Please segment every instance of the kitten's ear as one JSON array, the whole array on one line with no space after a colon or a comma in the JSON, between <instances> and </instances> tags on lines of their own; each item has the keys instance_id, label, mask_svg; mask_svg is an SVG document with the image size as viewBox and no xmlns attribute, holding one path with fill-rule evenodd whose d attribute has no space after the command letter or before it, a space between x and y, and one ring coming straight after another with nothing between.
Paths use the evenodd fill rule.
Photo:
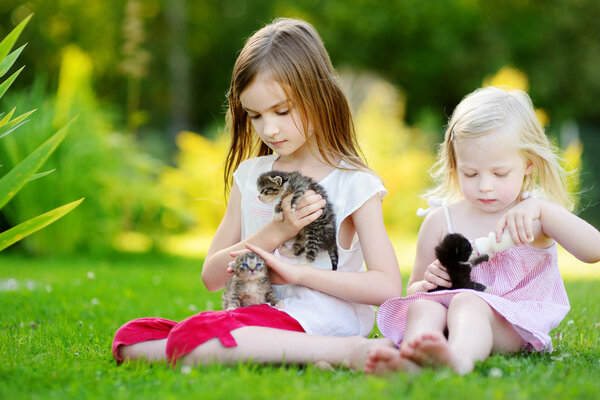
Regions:
<instances>
[{"instance_id":1,"label":"kitten's ear","mask_svg":"<svg viewBox=\"0 0 600 400\"><path fill-rule=\"evenodd\" d=\"M274 176L270 179L278 186L282 186L283 180L281 176Z\"/></svg>"}]
</instances>

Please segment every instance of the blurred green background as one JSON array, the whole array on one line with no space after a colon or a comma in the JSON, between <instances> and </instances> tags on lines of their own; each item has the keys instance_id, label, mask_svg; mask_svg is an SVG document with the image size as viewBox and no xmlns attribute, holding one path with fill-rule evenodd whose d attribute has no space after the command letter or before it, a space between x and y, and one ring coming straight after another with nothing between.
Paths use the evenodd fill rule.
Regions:
<instances>
[{"instance_id":1,"label":"blurred green background","mask_svg":"<svg viewBox=\"0 0 600 400\"><path fill-rule=\"evenodd\" d=\"M28 184L0 213L0 231L67 201L85 196L87 200L65 218L8 249L35 255L82 252L159 251L202 255L226 207L221 177L227 139L223 133L226 92L233 63L247 36L277 16L306 18L319 31L341 76L354 109L360 140L372 168L382 176L390 193L384 203L386 224L393 237L400 241L414 239L421 221L414 214L425 202L417 196L432 184L426 171L434 163L435 145L441 138L446 119L463 96L484 84L504 84L528 90L550 137L564 150L569 169L579 169L571 188L579 193L578 214L600 227L600 106L600 2L596 0L499 1L453 0L416 1L332 0L253 1L231 0L120 0L86 1L79 0L31 1L1 0L0 5L0 39L31 13L35 14L16 45L28 44L13 69L27 66L0 105L0 112L38 110L18 132L0 141L0 177L73 115L78 115L68 136L44 168L55 172Z\"/></svg>"}]
</instances>

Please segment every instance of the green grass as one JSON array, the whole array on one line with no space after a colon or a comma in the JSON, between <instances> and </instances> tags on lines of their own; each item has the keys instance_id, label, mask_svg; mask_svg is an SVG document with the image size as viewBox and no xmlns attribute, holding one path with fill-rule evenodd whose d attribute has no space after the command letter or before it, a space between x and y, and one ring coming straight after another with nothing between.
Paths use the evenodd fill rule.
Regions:
<instances>
[{"instance_id":1,"label":"green grass","mask_svg":"<svg viewBox=\"0 0 600 400\"><path fill-rule=\"evenodd\" d=\"M0 258L0 399L80 398L167 399L191 398L270 399L368 398L425 399L437 398L534 399L597 398L600 387L600 280L580 278L566 282L573 310L553 333L555 349L553 354L494 356L479 365L472 374L461 378L447 371L428 371L416 377L397 374L384 378L368 376L343 369L328 372L311 368L264 366L246 364L230 367L216 365L192 369L190 373L162 364L127 363L118 367L109 352L114 331L127 320L144 316L160 316L178 321L197 311L220 307L220 293L207 293L200 281L201 262L196 259L124 256L100 259L88 257L53 259L33 259L4 253ZM598 266L584 266L594 270Z\"/></svg>"}]
</instances>

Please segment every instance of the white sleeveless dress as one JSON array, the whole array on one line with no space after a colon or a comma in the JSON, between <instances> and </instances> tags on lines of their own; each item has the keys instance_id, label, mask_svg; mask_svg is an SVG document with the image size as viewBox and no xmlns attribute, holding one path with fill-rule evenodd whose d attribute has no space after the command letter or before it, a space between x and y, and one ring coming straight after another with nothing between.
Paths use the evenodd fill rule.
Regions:
<instances>
[{"instance_id":1,"label":"white sleeveless dress","mask_svg":"<svg viewBox=\"0 0 600 400\"><path fill-rule=\"evenodd\" d=\"M276 285L275 289L279 297L286 304L282 310L298 321L307 333L331 336L346 336L357 335L368 336L372 330L375 319L375 312L372 306L346 301L303 286L293 285ZM325 188L335 213L338 231L342 221L375 195L383 198L387 192L381 181L376 175L364 171L335 169L318 183ZM261 173L271 170L277 155L269 155L243 161L234 174L234 181L241 193L241 203L242 239L250 236L272 220L274 203L266 204L259 201L256 180ZM339 260L337 272L352 271L365 271L364 260L357 234L348 250L338 246ZM313 263L313 267L330 270L331 264L327 252L322 252ZM291 263L302 261L294 258L283 257L276 249L275 254Z\"/></svg>"}]
</instances>

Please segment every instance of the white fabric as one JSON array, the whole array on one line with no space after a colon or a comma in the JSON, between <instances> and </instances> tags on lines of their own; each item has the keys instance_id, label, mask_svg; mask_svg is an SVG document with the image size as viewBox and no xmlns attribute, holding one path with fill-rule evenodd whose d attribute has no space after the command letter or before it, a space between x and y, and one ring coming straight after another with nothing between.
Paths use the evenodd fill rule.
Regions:
<instances>
[{"instance_id":1,"label":"white fabric","mask_svg":"<svg viewBox=\"0 0 600 400\"><path fill-rule=\"evenodd\" d=\"M374 308L368 305L349 302L306 287L295 285L276 285L275 289L279 297L286 304L283 310L299 322L307 333L331 336L369 335L373 327L375 316ZM335 169L318 183L324 187L335 212L338 231L342 221L360 207L369 199L378 193L382 199L387 192L379 178L373 174L363 171ZM242 239L250 236L272 220L274 203L266 204L259 201L256 180L261 173L271 170L277 155L269 155L243 161L234 174L234 181L241 193L241 207ZM339 260L337 272L354 271L365 271L363 255L356 235L350 249L343 249L338 245ZM322 252L312 265L317 268L332 269L327 252ZM284 257L276 250L275 254L291 263L298 263L304 260Z\"/></svg>"}]
</instances>

